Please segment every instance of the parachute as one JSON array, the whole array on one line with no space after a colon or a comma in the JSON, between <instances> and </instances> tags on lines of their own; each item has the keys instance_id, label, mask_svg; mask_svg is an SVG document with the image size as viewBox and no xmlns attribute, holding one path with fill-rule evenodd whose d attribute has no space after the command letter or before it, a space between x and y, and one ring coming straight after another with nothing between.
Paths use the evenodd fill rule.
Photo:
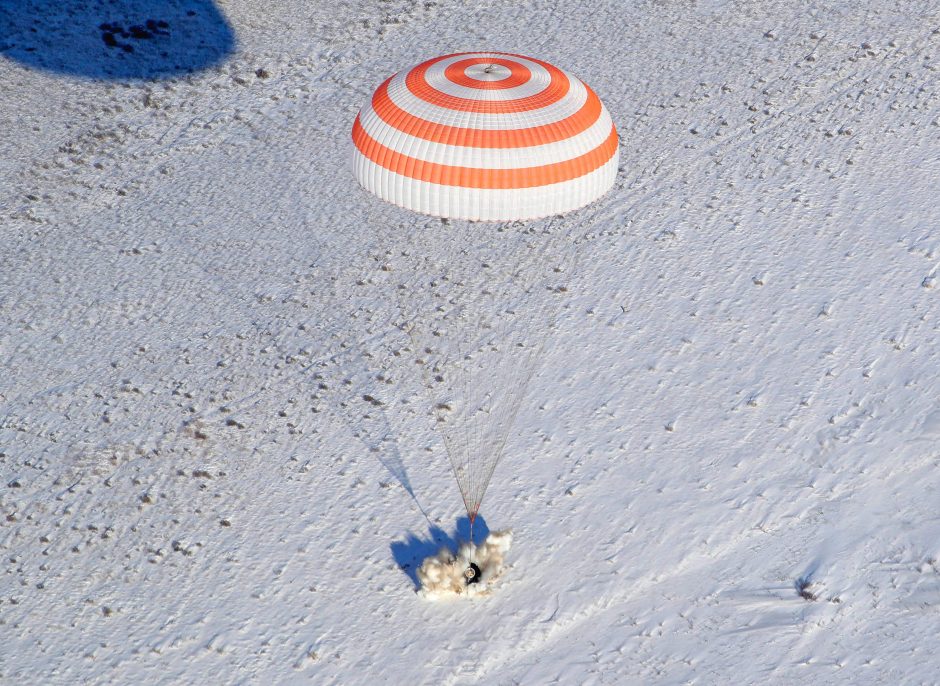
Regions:
<instances>
[{"instance_id":1,"label":"parachute","mask_svg":"<svg viewBox=\"0 0 940 686\"><path fill-rule=\"evenodd\" d=\"M609 114L595 93L576 77L542 60L508 53L488 52L454 54L430 59L383 82L359 113L353 126L353 164L356 178L365 189L396 205L435 216L475 220L506 221L541 218L567 212L589 204L606 193L615 182L619 158L618 135Z\"/></svg>"},{"instance_id":2,"label":"parachute","mask_svg":"<svg viewBox=\"0 0 940 686\"><path fill-rule=\"evenodd\" d=\"M583 223L565 221L561 214L584 206L603 196L615 184L620 144L611 116L593 91L576 77L542 60L507 52L458 53L431 59L385 80L358 114L352 129L354 173L361 186L382 199L409 210L444 218L441 225L416 222L409 229L410 243L423 249L393 254L396 272L395 294L401 315L398 327L409 341L393 355L417 366L436 430L441 437L470 522L469 564L474 551L472 529L493 476L513 437L513 428L562 304L567 272L574 267ZM449 219L487 220L489 224L451 223ZM446 566L450 557L442 551L438 562ZM521 221L548 218L534 225Z\"/></svg>"}]
</instances>

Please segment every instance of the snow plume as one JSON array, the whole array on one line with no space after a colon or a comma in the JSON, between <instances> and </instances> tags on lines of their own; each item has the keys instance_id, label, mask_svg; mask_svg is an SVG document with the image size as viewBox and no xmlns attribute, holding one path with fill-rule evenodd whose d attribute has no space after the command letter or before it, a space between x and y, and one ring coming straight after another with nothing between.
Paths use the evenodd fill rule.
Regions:
<instances>
[{"instance_id":1,"label":"snow plume","mask_svg":"<svg viewBox=\"0 0 940 686\"><path fill-rule=\"evenodd\" d=\"M478 595L487 593L489 585L498 578L503 569L504 559L510 548L512 540L511 530L490 533L481 546L475 546L469 542L465 542L460 545L456 555L446 547L441 549L437 554L424 560L417 573L421 588L419 593L423 598L434 599L464 595ZM468 584L465 573L473 562L480 570L480 582Z\"/></svg>"}]
</instances>

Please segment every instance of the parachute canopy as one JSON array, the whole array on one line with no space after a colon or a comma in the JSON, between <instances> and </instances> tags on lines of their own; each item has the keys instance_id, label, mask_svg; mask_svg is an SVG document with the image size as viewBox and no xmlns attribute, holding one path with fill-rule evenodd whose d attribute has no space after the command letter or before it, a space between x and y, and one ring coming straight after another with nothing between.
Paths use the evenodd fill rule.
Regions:
<instances>
[{"instance_id":1,"label":"parachute canopy","mask_svg":"<svg viewBox=\"0 0 940 686\"><path fill-rule=\"evenodd\" d=\"M618 135L609 114L594 92L580 80L545 61L508 53L457 53L431 59L385 80L357 116L352 130L355 175L362 186L382 199L411 210L448 218L504 221L533 219L578 209L605 194L615 182L619 158Z\"/></svg>"}]
</instances>

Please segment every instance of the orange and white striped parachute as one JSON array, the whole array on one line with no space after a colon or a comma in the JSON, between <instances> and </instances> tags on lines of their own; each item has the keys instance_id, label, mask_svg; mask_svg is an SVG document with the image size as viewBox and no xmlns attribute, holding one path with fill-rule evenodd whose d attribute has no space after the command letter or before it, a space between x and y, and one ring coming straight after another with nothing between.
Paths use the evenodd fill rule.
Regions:
<instances>
[{"instance_id":1,"label":"orange and white striped parachute","mask_svg":"<svg viewBox=\"0 0 940 686\"><path fill-rule=\"evenodd\" d=\"M542 60L506 53L458 53L435 58L388 78L356 117L353 129L355 175L362 186L382 199L411 210L442 217L501 221L533 219L578 209L605 194L614 183L619 161L618 135L610 116L596 94L582 81Z\"/></svg>"}]
</instances>

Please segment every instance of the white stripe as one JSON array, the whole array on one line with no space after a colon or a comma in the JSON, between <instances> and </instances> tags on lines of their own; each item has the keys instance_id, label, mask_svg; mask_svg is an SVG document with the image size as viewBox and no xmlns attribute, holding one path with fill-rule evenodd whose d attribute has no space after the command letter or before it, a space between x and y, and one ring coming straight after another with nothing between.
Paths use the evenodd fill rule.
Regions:
<instances>
[{"instance_id":1,"label":"white stripe","mask_svg":"<svg viewBox=\"0 0 940 686\"><path fill-rule=\"evenodd\" d=\"M619 149L609 161L594 171L569 181L539 187L522 189L480 189L445 186L412 179L392 172L374 163L354 148L354 171L361 185L384 200L413 211L439 216L473 220L503 221L533 219L571 211L588 204L602 196L611 188L616 178L619 160Z\"/></svg>"},{"instance_id":2,"label":"white stripe","mask_svg":"<svg viewBox=\"0 0 940 686\"><path fill-rule=\"evenodd\" d=\"M610 135L613 124L608 112L602 105L600 115L590 127L578 134L560 141L520 148L487 148L449 145L435 142L409 135L390 126L376 114L370 103L360 112L360 122L366 132L375 140L401 154L428 162L464 167L491 169L508 169L547 165L566 161L580 156L602 144Z\"/></svg>"},{"instance_id":3,"label":"white stripe","mask_svg":"<svg viewBox=\"0 0 940 686\"><path fill-rule=\"evenodd\" d=\"M474 100L480 100L501 101L518 99L538 94L548 86L551 80L551 75L543 66L522 58L509 57L482 53L470 55L462 55L439 61L430 67L425 74L425 79L430 86L448 95ZM522 64L530 70L531 76L527 82L513 88L505 89L482 89L463 86L454 83L445 77L444 71L452 64L462 60L477 57L488 58L490 57L504 59ZM572 76L566 74L570 81Z\"/></svg>"},{"instance_id":4,"label":"white stripe","mask_svg":"<svg viewBox=\"0 0 940 686\"><path fill-rule=\"evenodd\" d=\"M399 73L393 77L388 86L388 95L395 105L416 118L443 125L485 130L512 130L553 123L571 116L583 106L587 98L587 90L581 81L570 76L570 88L567 94L557 102L539 109L501 114L494 114L453 110L428 103L412 94L405 84L405 74Z\"/></svg>"},{"instance_id":5,"label":"white stripe","mask_svg":"<svg viewBox=\"0 0 940 686\"><path fill-rule=\"evenodd\" d=\"M495 83L498 87L499 82L509 79L512 75L511 69L501 62L497 63L491 59L490 64L480 63L472 64L463 69L463 76L475 82Z\"/></svg>"}]
</instances>

